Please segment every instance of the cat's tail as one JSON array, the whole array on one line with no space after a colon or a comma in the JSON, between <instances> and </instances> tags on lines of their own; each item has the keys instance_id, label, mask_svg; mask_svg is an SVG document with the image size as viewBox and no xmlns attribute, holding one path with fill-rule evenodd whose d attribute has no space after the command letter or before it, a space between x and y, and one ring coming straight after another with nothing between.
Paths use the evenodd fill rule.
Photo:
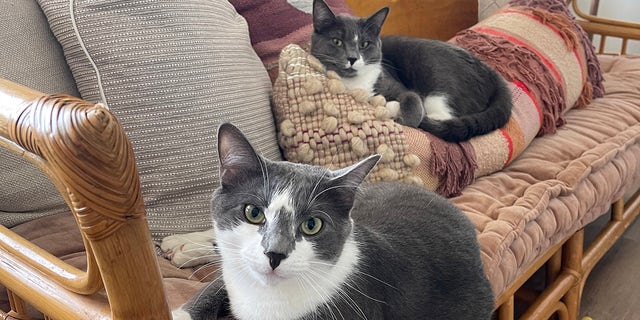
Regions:
<instances>
[{"instance_id":1,"label":"cat's tail","mask_svg":"<svg viewBox=\"0 0 640 320\"><path fill-rule=\"evenodd\" d=\"M503 127L509 120L511 115L512 103L511 93L505 83L496 88L496 91L489 101L489 106L481 112L463 115L446 120L439 121L431 119L425 116L418 127L448 142L459 142L466 141L476 136L482 135Z\"/></svg>"}]
</instances>

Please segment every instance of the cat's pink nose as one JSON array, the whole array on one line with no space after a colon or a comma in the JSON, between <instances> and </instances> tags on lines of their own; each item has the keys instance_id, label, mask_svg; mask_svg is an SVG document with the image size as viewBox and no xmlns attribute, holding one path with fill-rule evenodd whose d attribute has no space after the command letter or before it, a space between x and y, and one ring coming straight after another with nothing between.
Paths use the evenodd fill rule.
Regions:
<instances>
[{"instance_id":1,"label":"cat's pink nose","mask_svg":"<svg viewBox=\"0 0 640 320\"><path fill-rule=\"evenodd\" d=\"M284 254L273 252L266 252L265 255L269 258L269 262L272 269L273 270L274 270L278 267L282 260L284 260L287 256Z\"/></svg>"}]
</instances>

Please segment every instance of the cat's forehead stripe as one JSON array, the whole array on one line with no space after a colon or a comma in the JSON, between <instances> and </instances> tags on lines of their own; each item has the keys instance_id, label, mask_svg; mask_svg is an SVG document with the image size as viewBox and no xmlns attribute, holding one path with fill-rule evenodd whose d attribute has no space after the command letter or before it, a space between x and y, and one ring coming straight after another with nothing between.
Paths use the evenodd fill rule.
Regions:
<instances>
[{"instance_id":1,"label":"cat's forehead stripe","mask_svg":"<svg viewBox=\"0 0 640 320\"><path fill-rule=\"evenodd\" d=\"M291 187L286 188L281 190L274 194L265 213L267 219L273 220L277 219L279 215L283 211L293 213L294 209L293 198L293 191Z\"/></svg>"}]
</instances>

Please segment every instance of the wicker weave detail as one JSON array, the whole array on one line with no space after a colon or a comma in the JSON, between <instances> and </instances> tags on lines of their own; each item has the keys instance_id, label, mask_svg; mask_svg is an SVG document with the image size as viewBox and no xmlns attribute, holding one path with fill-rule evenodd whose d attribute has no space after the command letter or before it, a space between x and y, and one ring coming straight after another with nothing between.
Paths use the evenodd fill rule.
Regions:
<instances>
[{"instance_id":1,"label":"wicker weave detail","mask_svg":"<svg viewBox=\"0 0 640 320\"><path fill-rule=\"evenodd\" d=\"M402 126L394 123L385 107L385 98L378 96L370 97L368 93L362 90L347 90L337 74L331 71L327 72L320 62L297 45L290 45L281 51L279 73L274 86L274 113L277 123L279 143L284 151L285 158L290 161L323 166L333 169L344 167L357 162L367 156L376 153L382 154L382 159L369 176L370 181L399 180L424 186L423 181L413 173L412 168L420 164L420 159L415 155L408 153Z\"/></svg>"},{"instance_id":2,"label":"wicker weave detail","mask_svg":"<svg viewBox=\"0 0 640 320\"><path fill-rule=\"evenodd\" d=\"M27 150L43 158L48 164L51 170L59 175L66 189L69 204L88 238L98 240L106 237L118 229L125 220L142 218L145 212L140 194L140 183L131 146L115 117L106 109L99 105L94 105L70 96L60 95L42 96L33 102L14 117L9 132L10 138Z\"/></svg>"}]
</instances>

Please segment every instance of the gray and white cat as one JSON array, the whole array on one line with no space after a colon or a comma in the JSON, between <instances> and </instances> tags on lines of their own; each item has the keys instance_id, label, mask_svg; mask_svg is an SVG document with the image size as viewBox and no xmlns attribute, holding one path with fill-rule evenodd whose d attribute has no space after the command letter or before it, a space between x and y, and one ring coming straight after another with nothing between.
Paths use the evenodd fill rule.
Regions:
<instances>
[{"instance_id":1,"label":"gray and white cat","mask_svg":"<svg viewBox=\"0 0 640 320\"><path fill-rule=\"evenodd\" d=\"M216 319L230 314L237 319L433 319L443 320L490 319L493 307L492 290L484 274L474 228L467 217L442 197L418 187L401 183L362 183L380 157L371 156L352 166L334 171L321 167L268 160L258 154L239 130L228 123L219 127L218 140L221 186L214 192L212 208L217 245L221 260L222 277L213 282L180 309L174 311L174 319Z\"/></svg>"},{"instance_id":2,"label":"gray and white cat","mask_svg":"<svg viewBox=\"0 0 640 320\"><path fill-rule=\"evenodd\" d=\"M311 54L320 60L326 68L337 73L348 88L361 88L382 95L387 99L399 102L387 106L395 106L396 121L407 126L418 127L447 141L458 142L467 140L475 136L485 134L504 126L510 118L512 106L511 93L504 80L496 72L470 53L459 47L442 41L400 36L380 36L380 32L389 10L386 6L367 18L335 15L323 0L313 0L313 19L314 31L312 35Z\"/></svg>"}]
</instances>

